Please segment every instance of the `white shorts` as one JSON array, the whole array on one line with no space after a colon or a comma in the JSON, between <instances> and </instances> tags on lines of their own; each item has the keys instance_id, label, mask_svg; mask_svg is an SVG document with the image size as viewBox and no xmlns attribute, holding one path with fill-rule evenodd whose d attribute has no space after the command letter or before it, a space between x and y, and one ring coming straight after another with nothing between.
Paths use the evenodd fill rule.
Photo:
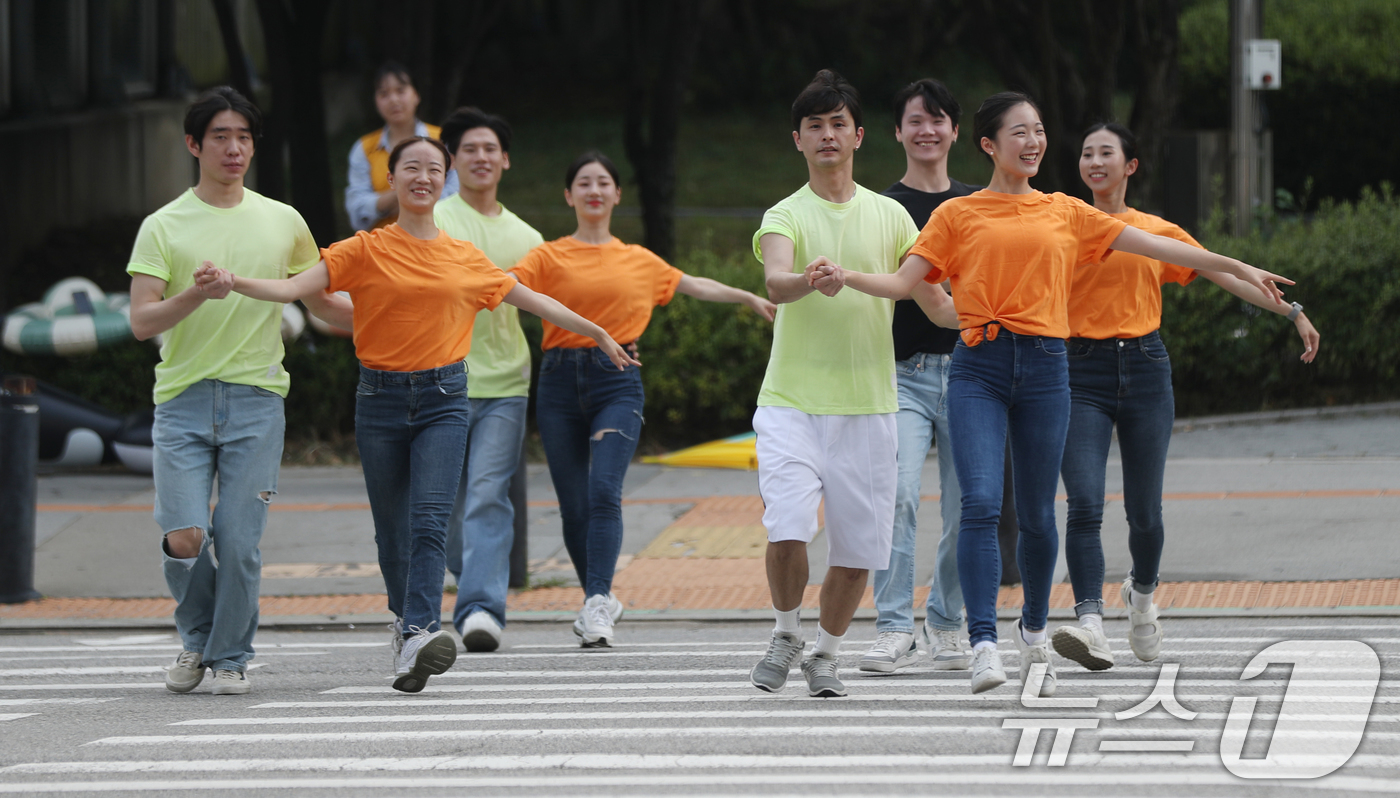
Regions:
<instances>
[{"instance_id":1,"label":"white shorts","mask_svg":"<svg viewBox=\"0 0 1400 798\"><path fill-rule=\"evenodd\" d=\"M760 493L765 505L763 520L770 542L799 540L809 544L818 533L818 510L823 498L828 547L828 565L871 570L886 570L890 563L897 479L897 435L895 414L837 415L811 415L790 407L760 406L754 415Z\"/></svg>"}]
</instances>

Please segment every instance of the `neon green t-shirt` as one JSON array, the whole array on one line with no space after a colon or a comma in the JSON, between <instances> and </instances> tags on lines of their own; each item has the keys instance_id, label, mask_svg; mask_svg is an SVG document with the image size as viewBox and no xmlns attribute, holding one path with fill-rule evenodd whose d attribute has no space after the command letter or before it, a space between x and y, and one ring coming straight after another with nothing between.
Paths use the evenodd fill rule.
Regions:
<instances>
[{"instance_id":1,"label":"neon green t-shirt","mask_svg":"<svg viewBox=\"0 0 1400 798\"><path fill-rule=\"evenodd\" d=\"M528 396L530 375L530 352L514 306L502 302L496 309L479 311L474 322L471 349L467 359L469 397L482 399ZM503 206L498 216L485 216L472 207L457 193L435 205L434 218L437 226L453 238L470 242L483 252L499 269L510 270L530 249L544 242L541 234Z\"/></svg>"},{"instance_id":2,"label":"neon green t-shirt","mask_svg":"<svg viewBox=\"0 0 1400 798\"><path fill-rule=\"evenodd\" d=\"M812 415L849 415L893 413L898 410L892 338L889 333L894 303L847 288L831 298L814 292L797 301L778 305L770 358L757 405L792 407ZM793 272L802 273L808 263L823 255L847 270L869 273L893 273L920 233L907 212L899 203L858 185L851 201L839 204L822 200L806 185L767 211L753 240L755 254L762 260L759 243L764 234L779 234L795 242Z\"/></svg>"},{"instance_id":3,"label":"neon green t-shirt","mask_svg":"<svg viewBox=\"0 0 1400 798\"><path fill-rule=\"evenodd\" d=\"M207 260L239 276L280 280L315 265L320 260L316 244L304 220L293 207L266 198L246 188L240 205L228 209L209 206L189 190L145 219L139 231L127 271L166 280L165 298L177 294L194 284L194 272ZM223 300L207 300L162 336L161 361L155 368L154 400L157 405L173 399L194 383L207 379L255 386L286 396L291 380L282 366L284 350L280 332L283 306L232 293Z\"/></svg>"}]
</instances>

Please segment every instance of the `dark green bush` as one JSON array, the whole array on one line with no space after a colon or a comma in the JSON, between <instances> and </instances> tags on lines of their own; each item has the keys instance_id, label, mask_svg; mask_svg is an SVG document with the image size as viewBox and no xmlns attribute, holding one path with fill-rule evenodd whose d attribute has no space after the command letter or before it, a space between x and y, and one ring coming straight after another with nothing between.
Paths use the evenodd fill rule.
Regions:
<instances>
[{"instance_id":1,"label":"dark green bush","mask_svg":"<svg viewBox=\"0 0 1400 798\"><path fill-rule=\"evenodd\" d=\"M1280 224L1269 232L1238 239L1214 232L1202 238L1207 247L1295 280L1298 285L1286 292L1288 300L1301 302L1322 337L1318 358L1310 365L1299 362L1302 347L1295 326L1276 314L1264 312L1201 280L1185 288L1170 286L1164 290L1162 333L1171 353L1179 416L1292 407L1320 406L1392 399L1400 395L1400 237L1400 202L1387 184L1378 193L1365 189L1358 203L1325 203L1311 219Z\"/></svg>"}]
</instances>

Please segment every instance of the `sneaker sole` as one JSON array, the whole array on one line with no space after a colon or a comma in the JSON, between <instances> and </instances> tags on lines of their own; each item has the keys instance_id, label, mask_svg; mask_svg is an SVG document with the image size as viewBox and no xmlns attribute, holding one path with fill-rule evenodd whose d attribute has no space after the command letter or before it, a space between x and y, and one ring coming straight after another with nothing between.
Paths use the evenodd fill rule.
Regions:
<instances>
[{"instance_id":1,"label":"sneaker sole","mask_svg":"<svg viewBox=\"0 0 1400 798\"><path fill-rule=\"evenodd\" d=\"M612 639L607 636L603 636L591 641L585 636L581 636L580 647L585 649L606 648L612 648Z\"/></svg>"},{"instance_id":2,"label":"sneaker sole","mask_svg":"<svg viewBox=\"0 0 1400 798\"><path fill-rule=\"evenodd\" d=\"M877 675L889 675L901 668L908 667L916 664L918 660L917 655L912 655L892 662L883 660L862 660L859 665L859 671Z\"/></svg>"},{"instance_id":3,"label":"sneaker sole","mask_svg":"<svg viewBox=\"0 0 1400 798\"><path fill-rule=\"evenodd\" d=\"M847 692L844 686L840 688L830 687L825 687L813 690L810 687L807 694L811 697L820 698L843 697L847 697Z\"/></svg>"},{"instance_id":4,"label":"sneaker sole","mask_svg":"<svg viewBox=\"0 0 1400 798\"><path fill-rule=\"evenodd\" d=\"M499 639L488 630L474 630L463 636L464 648L469 652L492 652L499 648Z\"/></svg>"},{"instance_id":5,"label":"sneaker sole","mask_svg":"<svg viewBox=\"0 0 1400 798\"><path fill-rule=\"evenodd\" d=\"M1075 662L1092 671L1101 671L1113 668L1114 662L1111 656L1106 659L1099 653L1093 651L1090 647L1077 637L1067 632L1060 634L1065 631L1062 627L1056 631L1052 638L1052 644L1055 651L1062 656Z\"/></svg>"},{"instance_id":6,"label":"sneaker sole","mask_svg":"<svg viewBox=\"0 0 1400 798\"><path fill-rule=\"evenodd\" d=\"M974 683L972 686L972 694L978 694L983 693L1006 684L1007 678L1003 672L1000 676L992 676L991 678L985 679L980 683Z\"/></svg>"},{"instance_id":7,"label":"sneaker sole","mask_svg":"<svg viewBox=\"0 0 1400 798\"><path fill-rule=\"evenodd\" d=\"M245 695L251 692L251 687L249 683L245 681L236 684L227 686L217 685L210 691L214 695Z\"/></svg>"},{"instance_id":8,"label":"sneaker sole","mask_svg":"<svg viewBox=\"0 0 1400 798\"><path fill-rule=\"evenodd\" d=\"M402 692L417 693L424 689L429 676L441 674L448 670L455 662L457 655L457 647L450 637L444 635L429 642L418 652L413 668L407 673L398 675L393 683L393 688Z\"/></svg>"},{"instance_id":9,"label":"sneaker sole","mask_svg":"<svg viewBox=\"0 0 1400 798\"><path fill-rule=\"evenodd\" d=\"M198 678L187 684L176 683L171 681L167 676L165 682L165 686L168 691L179 694L184 694L190 692L198 686L203 681L204 675L202 672Z\"/></svg>"},{"instance_id":10,"label":"sneaker sole","mask_svg":"<svg viewBox=\"0 0 1400 798\"><path fill-rule=\"evenodd\" d=\"M935 657L932 662L932 670L943 671L970 670L972 660L970 656L958 656L960 657L942 659Z\"/></svg>"}]
</instances>

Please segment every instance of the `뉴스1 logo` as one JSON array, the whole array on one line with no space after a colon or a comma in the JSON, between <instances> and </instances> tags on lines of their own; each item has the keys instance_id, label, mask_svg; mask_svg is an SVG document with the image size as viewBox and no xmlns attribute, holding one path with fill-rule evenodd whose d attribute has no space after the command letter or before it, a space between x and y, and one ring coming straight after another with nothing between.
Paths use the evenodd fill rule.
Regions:
<instances>
[{"instance_id":1,"label":"\ub274\uc2a41 logo","mask_svg":"<svg viewBox=\"0 0 1400 798\"><path fill-rule=\"evenodd\" d=\"M1222 763L1236 777L1251 779L1315 779L1332 773L1348 762L1360 746L1380 679L1380 659L1373 649L1361 641L1284 641L1268 647L1253 657L1239 677L1242 682L1259 676L1271 664L1293 665L1265 757L1245 759L1242 754L1258 698L1242 696L1233 698L1219 746ZM1022 730L1012 766L1030 766L1040 731L1055 729L1047 766L1065 766L1076 730L1099 729L1100 717L1004 718L1003 728ZM1159 706L1179 720L1194 721L1199 714L1183 706L1174 695L1179 663L1163 663L1153 692L1138 705L1113 715L1115 721L1127 721L1138 717ZM1031 708L1091 709L1098 706L1097 696L1042 698L1038 696L1046 666L1033 663L1021 696L1022 705ZM1195 739L1161 739L1156 738L1099 740L1099 753L1191 752Z\"/></svg>"}]
</instances>

